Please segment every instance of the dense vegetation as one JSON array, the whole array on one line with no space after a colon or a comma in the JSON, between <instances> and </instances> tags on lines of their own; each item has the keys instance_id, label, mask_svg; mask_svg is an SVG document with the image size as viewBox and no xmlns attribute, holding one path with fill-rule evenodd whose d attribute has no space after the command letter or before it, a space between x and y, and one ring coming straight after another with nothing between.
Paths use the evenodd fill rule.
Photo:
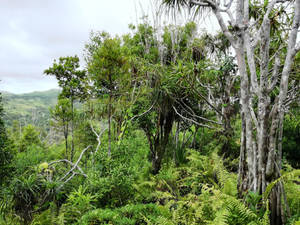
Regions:
<instances>
[{"instance_id":1,"label":"dense vegetation","mask_svg":"<svg viewBox=\"0 0 300 225\"><path fill-rule=\"evenodd\" d=\"M270 200L273 190L279 186L286 190L282 194L283 216L285 224L300 224L299 165L300 154L299 92L298 54L293 65L292 89L297 91L286 112L282 138L283 162L280 166L281 176L268 183L265 192L239 191L238 178L243 121L240 111L240 91L241 81L236 60L231 56L230 45L222 32L214 35L198 32L195 22L181 26L153 27L145 20L142 24L130 25L131 33L118 38L104 32L92 33L85 49L85 69L80 69L78 56L62 57L45 70L45 75L57 77L61 92L52 91L45 95L37 93L22 96L6 95L5 100L0 100L0 224L172 224L226 224L233 225L256 224L270 224ZM32 118L25 106L32 103L36 111L44 113L45 117ZM3 110L3 102L8 103L6 116ZM25 116L27 123L21 122Z\"/></svg>"}]
</instances>

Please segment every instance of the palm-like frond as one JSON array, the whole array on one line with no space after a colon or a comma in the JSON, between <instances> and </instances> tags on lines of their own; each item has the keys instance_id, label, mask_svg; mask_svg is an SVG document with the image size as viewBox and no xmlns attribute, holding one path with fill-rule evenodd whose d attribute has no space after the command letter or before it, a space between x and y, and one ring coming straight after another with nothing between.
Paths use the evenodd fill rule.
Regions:
<instances>
[{"instance_id":1,"label":"palm-like frond","mask_svg":"<svg viewBox=\"0 0 300 225\"><path fill-rule=\"evenodd\" d=\"M161 2L162 9L168 14L173 16L173 18L176 18L176 15L177 13L182 14L182 13L187 11L193 18L194 19L197 17L204 18L204 16L211 12L211 8L209 7L199 6L191 4L189 0L159 0L159 2Z\"/></svg>"},{"instance_id":2,"label":"palm-like frond","mask_svg":"<svg viewBox=\"0 0 300 225\"><path fill-rule=\"evenodd\" d=\"M162 0L162 5L163 5L168 9L172 9L180 12L181 11L183 7L189 7L190 5L189 0Z\"/></svg>"}]
</instances>

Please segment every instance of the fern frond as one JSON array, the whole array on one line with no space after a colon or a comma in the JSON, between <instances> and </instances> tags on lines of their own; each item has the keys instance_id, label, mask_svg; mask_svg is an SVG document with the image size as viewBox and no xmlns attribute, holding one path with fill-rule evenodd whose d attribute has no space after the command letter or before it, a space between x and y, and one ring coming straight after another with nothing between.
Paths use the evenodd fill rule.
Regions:
<instances>
[{"instance_id":1,"label":"fern frond","mask_svg":"<svg viewBox=\"0 0 300 225\"><path fill-rule=\"evenodd\" d=\"M300 170L295 170L291 172L289 172L283 175L271 183L267 186L265 192L264 191L263 196L264 200L267 200L271 191L276 184L284 179L286 179L290 180L296 177L300 176Z\"/></svg>"}]
</instances>

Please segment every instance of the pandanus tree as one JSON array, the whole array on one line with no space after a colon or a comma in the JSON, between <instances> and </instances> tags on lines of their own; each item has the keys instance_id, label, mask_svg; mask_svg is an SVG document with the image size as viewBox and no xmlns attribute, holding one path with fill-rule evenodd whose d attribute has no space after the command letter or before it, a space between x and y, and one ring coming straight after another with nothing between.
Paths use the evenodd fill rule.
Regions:
<instances>
[{"instance_id":1,"label":"pandanus tree","mask_svg":"<svg viewBox=\"0 0 300 225\"><path fill-rule=\"evenodd\" d=\"M143 85L144 89L149 90L135 103L133 111L136 115L138 124L144 131L147 137L150 148L150 159L152 163L152 171L154 174L158 173L161 167L163 158L165 154L172 128L175 120L186 120L193 123L197 121L188 118L181 114L182 109L190 106L194 107L198 105L194 100L195 94L191 92L187 80L188 76L183 75L185 70L192 74L194 70L194 64L197 60L193 56L193 47L194 35L196 31L196 25L193 23L189 23L182 27L176 26L169 26L164 28L162 34L158 35L153 27L146 23L138 26L132 38L128 38L126 43L131 50L131 54L134 56L132 72L137 76L141 76L145 79L138 84ZM199 117L195 120L203 119L207 122L204 118ZM204 125L199 123L197 125Z\"/></svg>"},{"instance_id":2,"label":"pandanus tree","mask_svg":"<svg viewBox=\"0 0 300 225\"><path fill-rule=\"evenodd\" d=\"M262 1L234 0L226 1L204 0L163 0L162 3L169 9L177 10L182 8L195 9L197 13L203 9L209 9L215 16L222 31L230 43L236 56L240 81L240 98L242 123L240 157L238 179L238 189L240 194L250 191L261 194L265 191L267 186L280 176L282 157L282 128L284 115L289 96L290 73L292 68L295 55L300 51L300 44L297 40L298 31L300 23L300 1L273 0L269 1ZM284 194L283 185L279 182L270 194L271 224L284 224L286 213L282 196ZM284 28L280 28L279 24L285 24ZM235 7L234 14L231 10Z\"/></svg>"}]
</instances>

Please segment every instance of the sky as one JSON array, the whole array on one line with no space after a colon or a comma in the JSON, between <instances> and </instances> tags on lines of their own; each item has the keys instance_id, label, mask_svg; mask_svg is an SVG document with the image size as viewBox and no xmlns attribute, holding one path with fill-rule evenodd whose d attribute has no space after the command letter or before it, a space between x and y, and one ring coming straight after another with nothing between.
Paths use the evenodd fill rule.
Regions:
<instances>
[{"instance_id":1,"label":"sky","mask_svg":"<svg viewBox=\"0 0 300 225\"><path fill-rule=\"evenodd\" d=\"M0 90L18 94L46 90L59 87L54 77L44 75L43 71L48 68L53 64L53 60L63 56L70 56L77 55L82 58L85 43L89 41L89 35L91 31L106 31L114 35L118 34L121 35L129 31L127 25L131 23L136 24L137 20L144 14L152 14L153 5L151 8L150 0L1 0L0 8Z\"/></svg>"}]
</instances>

